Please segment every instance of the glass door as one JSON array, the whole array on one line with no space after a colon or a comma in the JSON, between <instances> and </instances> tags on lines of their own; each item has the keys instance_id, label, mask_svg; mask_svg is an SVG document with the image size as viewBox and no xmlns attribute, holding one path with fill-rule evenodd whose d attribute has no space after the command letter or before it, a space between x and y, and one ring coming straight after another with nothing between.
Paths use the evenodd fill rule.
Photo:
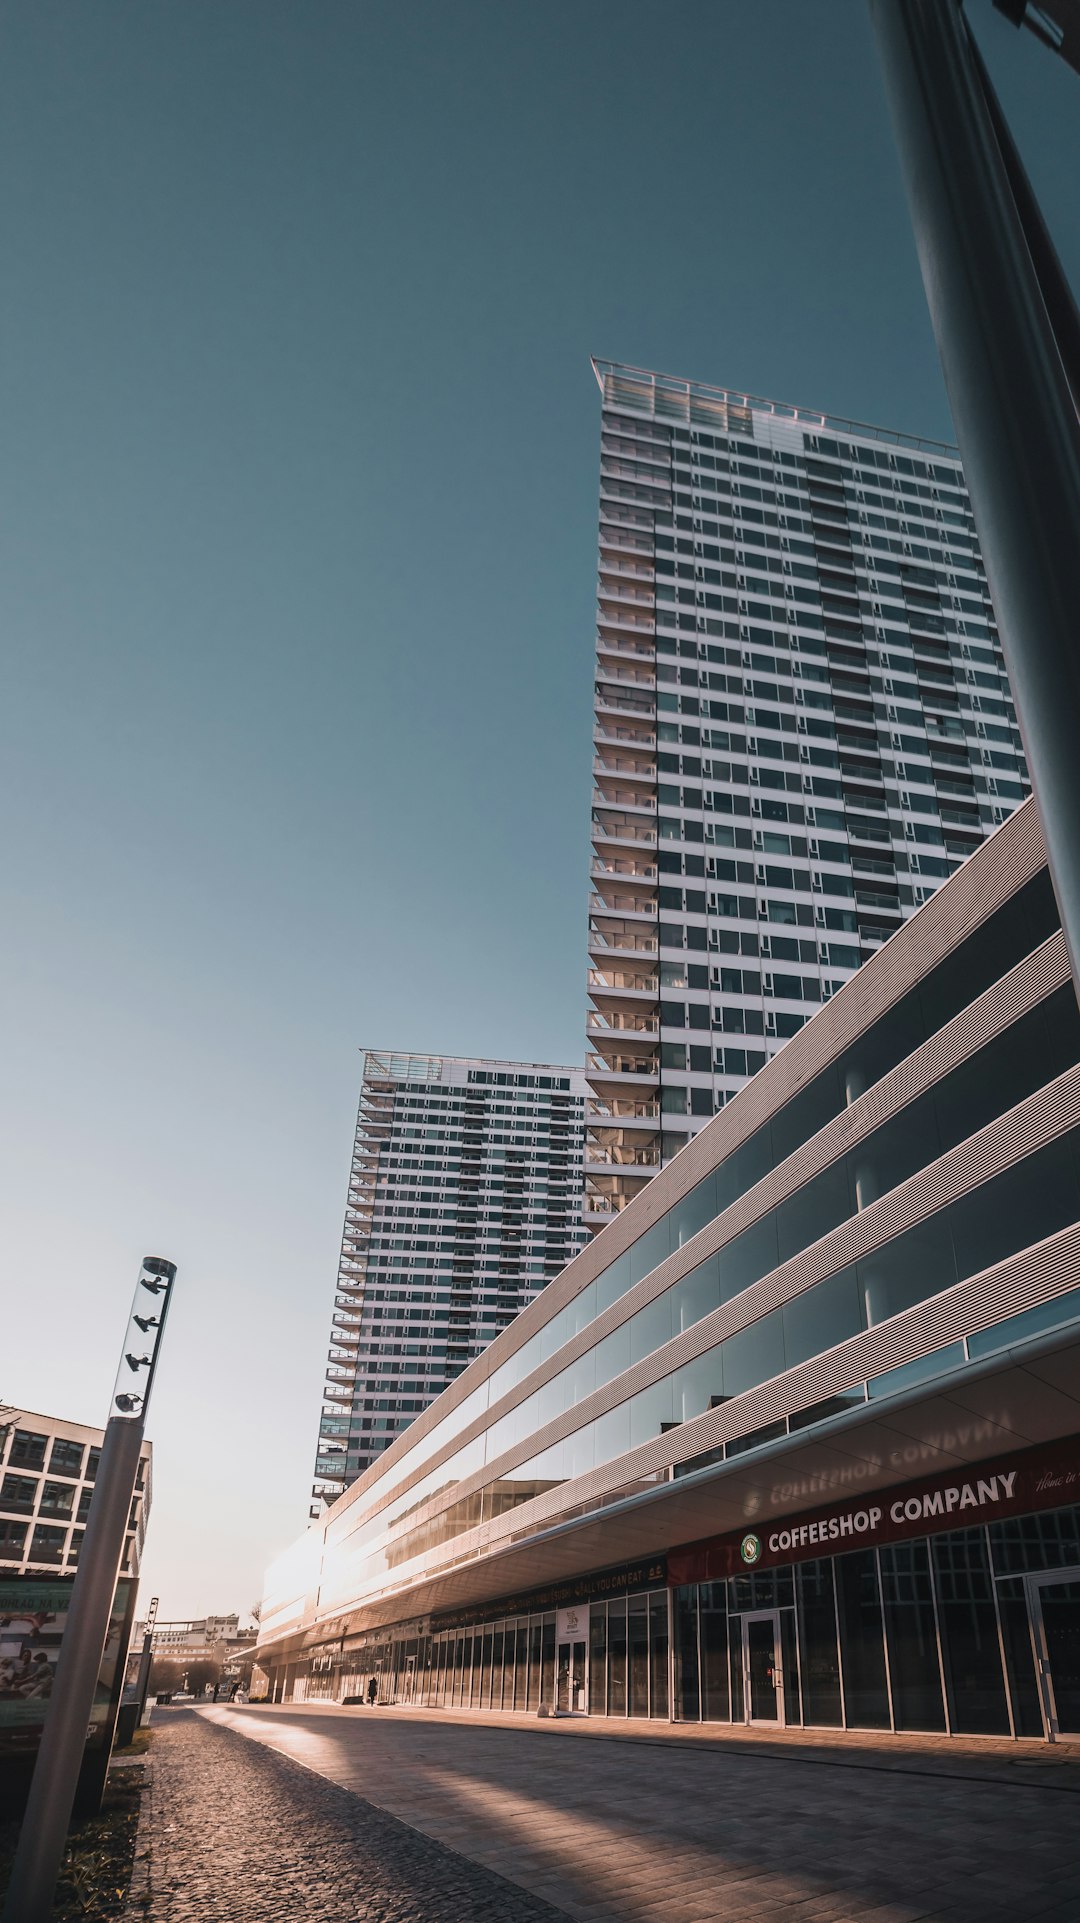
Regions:
<instances>
[{"instance_id":1,"label":"glass door","mask_svg":"<svg viewBox=\"0 0 1080 1923\"><path fill-rule=\"evenodd\" d=\"M745 1613L742 1621L745 1721L780 1725L784 1724L783 1683L781 1667L779 1611Z\"/></svg>"},{"instance_id":2,"label":"glass door","mask_svg":"<svg viewBox=\"0 0 1080 1923\"><path fill-rule=\"evenodd\" d=\"M557 1654L557 1686L556 1707L560 1713L584 1713L586 1709L586 1646L584 1640L559 1643Z\"/></svg>"},{"instance_id":3,"label":"glass door","mask_svg":"<svg viewBox=\"0 0 1080 1923\"><path fill-rule=\"evenodd\" d=\"M1044 1712L1050 1737L1080 1734L1080 1569L1072 1568L1028 1578L1033 1627Z\"/></svg>"}]
</instances>

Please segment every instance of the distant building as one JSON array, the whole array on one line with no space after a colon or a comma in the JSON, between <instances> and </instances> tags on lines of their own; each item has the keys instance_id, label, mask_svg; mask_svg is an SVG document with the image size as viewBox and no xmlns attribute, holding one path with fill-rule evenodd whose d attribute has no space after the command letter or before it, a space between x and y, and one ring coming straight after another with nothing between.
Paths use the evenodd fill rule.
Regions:
<instances>
[{"instance_id":1,"label":"distant building","mask_svg":"<svg viewBox=\"0 0 1080 1923\"><path fill-rule=\"evenodd\" d=\"M577 1253L586 1239L581 1224L585 1082L582 1068L369 1050L365 1056L313 1489L312 1518L344 1491Z\"/></svg>"},{"instance_id":2,"label":"distant building","mask_svg":"<svg viewBox=\"0 0 1080 1923\"><path fill-rule=\"evenodd\" d=\"M253 1625L240 1629L238 1614L174 1621L157 1620L152 1628L154 1658L174 1658L191 1663L202 1660L227 1662L253 1647L257 1638L257 1628ZM133 1651L140 1652L146 1628L146 1621L136 1621L131 1642Z\"/></svg>"},{"instance_id":3,"label":"distant building","mask_svg":"<svg viewBox=\"0 0 1080 1923\"><path fill-rule=\"evenodd\" d=\"M13 1408L0 1414L0 1575L30 1574L71 1575L75 1570L94 1487L104 1433L102 1429ZM125 1574L138 1574L151 1498L152 1444L144 1442L122 1565Z\"/></svg>"},{"instance_id":4,"label":"distant building","mask_svg":"<svg viewBox=\"0 0 1080 1923\"><path fill-rule=\"evenodd\" d=\"M586 1224L602 1228L723 1107L1026 797L1027 771L962 470L955 448L600 360L593 363L602 393L587 1074Z\"/></svg>"}]
</instances>

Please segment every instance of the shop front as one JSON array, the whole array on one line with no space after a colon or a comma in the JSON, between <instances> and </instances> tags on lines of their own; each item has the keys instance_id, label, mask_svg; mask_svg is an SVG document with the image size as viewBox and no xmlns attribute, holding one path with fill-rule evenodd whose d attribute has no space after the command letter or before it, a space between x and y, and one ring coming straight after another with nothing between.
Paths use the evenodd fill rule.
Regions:
<instances>
[{"instance_id":1,"label":"shop front","mask_svg":"<svg viewBox=\"0 0 1080 1923\"><path fill-rule=\"evenodd\" d=\"M673 1592L674 1714L680 1719L1023 1737L1080 1736L1080 1505L1080 1437L994 1459L959 1466L947 1472L670 1552L667 1563Z\"/></svg>"}]
</instances>

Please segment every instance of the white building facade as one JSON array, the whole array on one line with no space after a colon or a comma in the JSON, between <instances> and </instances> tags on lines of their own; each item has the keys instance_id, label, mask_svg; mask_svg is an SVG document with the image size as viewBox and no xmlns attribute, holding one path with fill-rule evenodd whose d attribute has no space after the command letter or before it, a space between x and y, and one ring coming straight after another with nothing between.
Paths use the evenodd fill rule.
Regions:
<instances>
[{"instance_id":1,"label":"white building facade","mask_svg":"<svg viewBox=\"0 0 1080 1923\"><path fill-rule=\"evenodd\" d=\"M1033 802L1013 815L749 1083L267 1574L257 1654L272 1699L354 1701L375 1678L377 1700L474 1710L1055 1739L1080 1732L1080 1017Z\"/></svg>"},{"instance_id":2,"label":"white building facade","mask_svg":"<svg viewBox=\"0 0 1080 1923\"><path fill-rule=\"evenodd\" d=\"M600 1228L718 1111L1026 796L1027 773L961 468L955 449L608 362L593 362L603 397L587 1048L586 1222Z\"/></svg>"},{"instance_id":3,"label":"white building facade","mask_svg":"<svg viewBox=\"0 0 1080 1923\"><path fill-rule=\"evenodd\" d=\"M364 1063L313 1489L312 1517L342 1493L578 1252L586 1236L581 1224L585 1082L581 1068L367 1050Z\"/></svg>"}]
</instances>

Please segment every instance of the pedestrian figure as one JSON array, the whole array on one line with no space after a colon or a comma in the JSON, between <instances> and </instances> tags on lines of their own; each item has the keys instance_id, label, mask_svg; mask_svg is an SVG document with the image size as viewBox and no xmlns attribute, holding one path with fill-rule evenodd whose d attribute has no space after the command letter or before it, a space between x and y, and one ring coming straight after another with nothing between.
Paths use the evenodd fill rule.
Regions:
<instances>
[{"instance_id":1,"label":"pedestrian figure","mask_svg":"<svg viewBox=\"0 0 1080 1923\"><path fill-rule=\"evenodd\" d=\"M378 1690L378 1683L376 1677L372 1676L369 1681L367 1688L367 1698L369 1706L374 1706L377 1698Z\"/></svg>"}]
</instances>

